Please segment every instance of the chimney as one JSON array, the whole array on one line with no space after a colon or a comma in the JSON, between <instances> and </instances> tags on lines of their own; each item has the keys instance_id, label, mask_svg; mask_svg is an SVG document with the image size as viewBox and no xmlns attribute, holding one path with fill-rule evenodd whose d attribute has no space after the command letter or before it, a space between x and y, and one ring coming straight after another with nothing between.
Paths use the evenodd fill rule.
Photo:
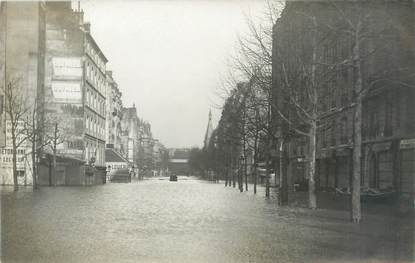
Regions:
<instances>
[{"instance_id":1,"label":"chimney","mask_svg":"<svg viewBox=\"0 0 415 263\"><path fill-rule=\"evenodd\" d=\"M74 13L76 17L77 21L79 25L83 25L84 23L84 14L83 10L78 10L74 11Z\"/></svg>"},{"instance_id":2,"label":"chimney","mask_svg":"<svg viewBox=\"0 0 415 263\"><path fill-rule=\"evenodd\" d=\"M63 11L68 11L72 10L72 5L71 1L66 0L64 1L46 1L46 5L50 8L52 8L56 10Z\"/></svg>"},{"instance_id":3,"label":"chimney","mask_svg":"<svg viewBox=\"0 0 415 263\"><path fill-rule=\"evenodd\" d=\"M84 23L84 30L89 33L90 33L90 29L91 25L89 22L85 22L87 23Z\"/></svg>"}]
</instances>

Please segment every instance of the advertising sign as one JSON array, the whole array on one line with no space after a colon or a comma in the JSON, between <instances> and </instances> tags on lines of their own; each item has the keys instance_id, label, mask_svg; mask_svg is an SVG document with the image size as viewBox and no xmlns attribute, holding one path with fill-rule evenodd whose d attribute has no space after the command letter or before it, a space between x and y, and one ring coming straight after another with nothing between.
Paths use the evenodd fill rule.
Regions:
<instances>
[{"instance_id":1,"label":"advertising sign","mask_svg":"<svg viewBox=\"0 0 415 263\"><path fill-rule=\"evenodd\" d=\"M53 77L51 78L56 79L77 80L81 80L83 71L82 70L82 63L81 58L77 57L54 57L52 59Z\"/></svg>"},{"instance_id":2,"label":"advertising sign","mask_svg":"<svg viewBox=\"0 0 415 263\"><path fill-rule=\"evenodd\" d=\"M55 102L70 103L82 103L82 96L81 83L79 82L57 81L52 81L52 89L54 100Z\"/></svg>"},{"instance_id":3,"label":"advertising sign","mask_svg":"<svg viewBox=\"0 0 415 263\"><path fill-rule=\"evenodd\" d=\"M5 147L7 148L2 148L0 151L0 166L4 168L12 168L13 166L12 160L13 156L13 152L12 147ZM19 147L16 154L17 159L16 162L17 170L21 171L26 169L25 168L25 164L27 156L26 151L24 148Z\"/></svg>"},{"instance_id":4,"label":"advertising sign","mask_svg":"<svg viewBox=\"0 0 415 263\"><path fill-rule=\"evenodd\" d=\"M5 119L5 114L3 114L4 102L4 96L2 95L0 95L0 147L5 147L6 143L6 136L5 132L6 132L4 123Z\"/></svg>"},{"instance_id":5,"label":"advertising sign","mask_svg":"<svg viewBox=\"0 0 415 263\"><path fill-rule=\"evenodd\" d=\"M402 139L400 143L400 149L406 149L415 148L415 139Z\"/></svg>"}]
</instances>

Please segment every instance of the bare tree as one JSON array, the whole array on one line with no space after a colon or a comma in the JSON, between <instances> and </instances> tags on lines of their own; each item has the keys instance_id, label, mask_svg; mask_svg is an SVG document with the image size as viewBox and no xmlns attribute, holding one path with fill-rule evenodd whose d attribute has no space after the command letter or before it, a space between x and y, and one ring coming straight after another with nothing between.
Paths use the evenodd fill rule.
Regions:
<instances>
[{"instance_id":1,"label":"bare tree","mask_svg":"<svg viewBox=\"0 0 415 263\"><path fill-rule=\"evenodd\" d=\"M11 79L2 88L4 94L5 102L6 123L9 123L9 125L5 125L9 128L12 147L12 166L13 178L14 190L17 191L18 189L17 156L17 151L27 140L26 131L24 125L26 117L30 110L30 106L28 102L27 97L22 91L20 83L20 79Z\"/></svg>"},{"instance_id":2,"label":"bare tree","mask_svg":"<svg viewBox=\"0 0 415 263\"><path fill-rule=\"evenodd\" d=\"M280 31L276 38L278 48L275 60L279 65L273 69L279 69L280 80L279 85L283 86L278 90L283 91L279 95L287 99L286 103L291 106L289 110L282 108L280 104L276 109L282 119L289 125L290 129L301 136L305 136L308 141L308 152L306 156L308 168L309 208L315 209L317 206L315 179L318 124L325 112L320 105L325 102L325 96L323 87L327 84L333 74L327 67L321 65L321 50L319 43L322 38L317 20L314 15L306 13L299 12L295 14L297 23L293 25L293 30L289 31ZM297 41L300 47L292 45L292 41ZM303 43L309 43L305 49ZM302 22L307 21L307 26Z\"/></svg>"},{"instance_id":3,"label":"bare tree","mask_svg":"<svg viewBox=\"0 0 415 263\"><path fill-rule=\"evenodd\" d=\"M67 129L71 129L66 121L65 122L64 116L60 116L55 113L50 113L45 120L46 124L45 124L47 128L45 134L45 145L48 145L52 153L52 158L51 163L49 169L49 186L56 184L56 176L57 158L57 154L58 146L65 142L69 139L68 134L70 134Z\"/></svg>"},{"instance_id":4,"label":"bare tree","mask_svg":"<svg viewBox=\"0 0 415 263\"><path fill-rule=\"evenodd\" d=\"M37 189L38 185L38 173L38 158L40 154L41 149L48 144L43 138L44 126L44 121L43 117L44 111L44 104L40 102L37 96L32 107L29 111L24 121L24 132L28 142L30 142L31 148L31 157L32 167L33 189Z\"/></svg>"}]
</instances>

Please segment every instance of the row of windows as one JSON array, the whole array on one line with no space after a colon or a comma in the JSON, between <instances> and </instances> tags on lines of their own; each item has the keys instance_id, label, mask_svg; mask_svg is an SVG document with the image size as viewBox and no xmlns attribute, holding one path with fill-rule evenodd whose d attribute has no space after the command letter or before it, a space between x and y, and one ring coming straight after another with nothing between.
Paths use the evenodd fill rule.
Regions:
<instances>
[{"instance_id":1,"label":"row of windows","mask_svg":"<svg viewBox=\"0 0 415 263\"><path fill-rule=\"evenodd\" d=\"M105 122L103 119L99 118L96 116L91 116L87 115L86 118L86 129L88 133L92 135L100 138L104 138L105 134Z\"/></svg>"},{"instance_id":2,"label":"row of windows","mask_svg":"<svg viewBox=\"0 0 415 263\"><path fill-rule=\"evenodd\" d=\"M341 145L349 144L349 125L348 120L345 116L338 121L335 121L327 122L322 128L318 134L318 139L320 143L322 148L325 148L329 146L335 146L337 143ZM339 139L339 141L336 140Z\"/></svg>"},{"instance_id":3,"label":"row of windows","mask_svg":"<svg viewBox=\"0 0 415 263\"><path fill-rule=\"evenodd\" d=\"M103 76L101 72L97 69L93 63L88 61L86 64L86 76L88 81L93 84L93 85L101 94L105 94L106 81L105 76Z\"/></svg>"},{"instance_id":4,"label":"row of windows","mask_svg":"<svg viewBox=\"0 0 415 263\"><path fill-rule=\"evenodd\" d=\"M94 91L87 88L86 91L86 105L93 109L95 111L103 116L105 116L106 111L105 106L105 100Z\"/></svg>"},{"instance_id":5,"label":"row of windows","mask_svg":"<svg viewBox=\"0 0 415 263\"><path fill-rule=\"evenodd\" d=\"M86 51L96 64L104 73L105 71L105 64L104 62L99 55L97 51L93 47L91 43L87 42L86 45Z\"/></svg>"},{"instance_id":6,"label":"row of windows","mask_svg":"<svg viewBox=\"0 0 415 263\"><path fill-rule=\"evenodd\" d=\"M400 93L396 91L387 94L383 97L375 98L365 104L363 114L363 129L362 131L364 139L382 137L389 137L398 134L410 134L415 132L415 107L413 107L414 94L409 92Z\"/></svg>"}]
</instances>

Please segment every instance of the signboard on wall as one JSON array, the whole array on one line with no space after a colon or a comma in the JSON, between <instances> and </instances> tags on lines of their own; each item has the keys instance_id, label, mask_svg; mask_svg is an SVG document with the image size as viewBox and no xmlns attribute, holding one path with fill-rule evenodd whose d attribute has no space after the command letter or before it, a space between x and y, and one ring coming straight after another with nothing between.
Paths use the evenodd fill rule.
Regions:
<instances>
[{"instance_id":1,"label":"signboard on wall","mask_svg":"<svg viewBox=\"0 0 415 263\"><path fill-rule=\"evenodd\" d=\"M55 102L74 103L82 103L82 96L81 83L79 82L57 81L52 81L52 89L54 100Z\"/></svg>"},{"instance_id":2,"label":"signboard on wall","mask_svg":"<svg viewBox=\"0 0 415 263\"><path fill-rule=\"evenodd\" d=\"M402 141L401 139L400 145L400 149L406 149L415 148L415 139L403 139Z\"/></svg>"},{"instance_id":3,"label":"signboard on wall","mask_svg":"<svg viewBox=\"0 0 415 263\"><path fill-rule=\"evenodd\" d=\"M51 83L54 100L54 102L61 103L82 103L82 94L81 83L83 72L82 61L80 57L53 57L52 60L52 83Z\"/></svg>"},{"instance_id":4,"label":"signboard on wall","mask_svg":"<svg viewBox=\"0 0 415 263\"><path fill-rule=\"evenodd\" d=\"M77 80L81 80L83 74L82 65L82 61L80 57L56 57L52 58L52 79L56 79Z\"/></svg>"},{"instance_id":5,"label":"signboard on wall","mask_svg":"<svg viewBox=\"0 0 415 263\"><path fill-rule=\"evenodd\" d=\"M2 95L0 95L0 147L5 147L6 143L6 136L5 132L6 132L4 123L6 114L3 113L4 105L4 96Z\"/></svg>"},{"instance_id":6,"label":"signboard on wall","mask_svg":"<svg viewBox=\"0 0 415 263\"><path fill-rule=\"evenodd\" d=\"M12 168L13 166L12 157L13 159L13 152L12 147L7 147L0 149L0 163L1 163L0 167L7 168ZM27 158L28 154L26 150L26 149L19 147L16 154L16 162L17 170L21 171L23 170L24 172L25 168L25 163L27 162Z\"/></svg>"}]
</instances>

